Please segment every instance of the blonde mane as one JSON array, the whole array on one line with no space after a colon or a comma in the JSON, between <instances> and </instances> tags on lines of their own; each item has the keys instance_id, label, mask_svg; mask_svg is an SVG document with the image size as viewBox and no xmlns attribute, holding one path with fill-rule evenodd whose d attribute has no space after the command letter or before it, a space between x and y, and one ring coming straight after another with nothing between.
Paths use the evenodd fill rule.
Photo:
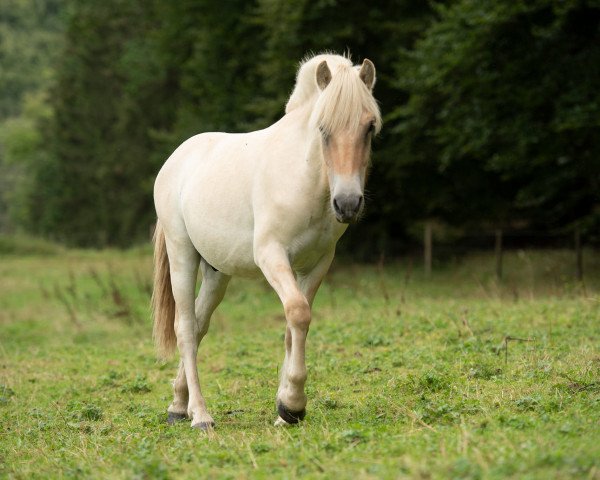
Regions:
<instances>
[{"instance_id":1,"label":"blonde mane","mask_svg":"<svg viewBox=\"0 0 600 480\"><path fill-rule=\"evenodd\" d=\"M349 57L330 54L320 54L304 60L301 64L297 75L295 87L286 106L286 113L308 104L313 105L311 116L309 121L312 126L320 128L327 133L331 133L347 130L357 130L363 111L367 111L375 116L375 131L378 133L382 125L381 115L377 103L370 90L360 78L358 73L361 66L353 66L352 62ZM318 66L322 61L326 61L332 75L331 81L322 92L319 88L316 81L316 71Z\"/></svg>"}]
</instances>

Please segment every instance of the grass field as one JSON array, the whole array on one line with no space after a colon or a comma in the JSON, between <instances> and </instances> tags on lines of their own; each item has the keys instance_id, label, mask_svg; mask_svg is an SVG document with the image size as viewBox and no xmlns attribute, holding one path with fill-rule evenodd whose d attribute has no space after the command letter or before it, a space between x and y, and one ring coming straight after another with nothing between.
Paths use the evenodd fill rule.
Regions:
<instances>
[{"instance_id":1,"label":"grass field","mask_svg":"<svg viewBox=\"0 0 600 480\"><path fill-rule=\"evenodd\" d=\"M0 257L0 478L427 478L600 478L600 257L590 251L585 253L586 283L573 282L571 252L515 252L506 255L506 278L500 283L493 278L493 257L478 254L437 268L430 280L407 260L380 266L335 266L318 294L307 349L309 403L306 421L295 427L274 428L278 368L283 356L284 317L275 295L264 283L234 279L199 353L203 390L218 429L208 435L190 428L188 422L169 427L165 422L177 360L159 363L154 356L148 308L151 263L149 251L95 252L61 250L40 255L5 255Z\"/></svg>"}]
</instances>

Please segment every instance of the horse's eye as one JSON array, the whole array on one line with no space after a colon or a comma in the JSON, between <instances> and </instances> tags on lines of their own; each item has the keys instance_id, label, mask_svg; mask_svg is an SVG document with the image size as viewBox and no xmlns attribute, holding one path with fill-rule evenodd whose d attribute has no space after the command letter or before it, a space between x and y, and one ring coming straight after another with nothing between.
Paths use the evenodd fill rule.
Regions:
<instances>
[{"instance_id":1,"label":"horse's eye","mask_svg":"<svg viewBox=\"0 0 600 480\"><path fill-rule=\"evenodd\" d=\"M373 121L372 123L370 123L368 128L365 134L365 141L368 141L372 136L375 130L375 125Z\"/></svg>"}]
</instances>

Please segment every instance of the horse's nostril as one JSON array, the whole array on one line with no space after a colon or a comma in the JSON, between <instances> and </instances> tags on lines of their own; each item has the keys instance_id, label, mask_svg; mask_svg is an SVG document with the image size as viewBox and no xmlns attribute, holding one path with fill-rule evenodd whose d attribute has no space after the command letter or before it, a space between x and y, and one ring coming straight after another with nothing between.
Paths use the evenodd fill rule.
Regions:
<instances>
[{"instance_id":1,"label":"horse's nostril","mask_svg":"<svg viewBox=\"0 0 600 480\"><path fill-rule=\"evenodd\" d=\"M339 206L336 198L334 198L333 201L333 205L336 212L337 213L341 213L341 210Z\"/></svg>"},{"instance_id":2,"label":"horse's nostril","mask_svg":"<svg viewBox=\"0 0 600 480\"><path fill-rule=\"evenodd\" d=\"M359 194L339 194L332 200L333 207L337 216L345 219L349 219L356 216L360 210L363 202L363 195Z\"/></svg>"},{"instance_id":3,"label":"horse's nostril","mask_svg":"<svg viewBox=\"0 0 600 480\"><path fill-rule=\"evenodd\" d=\"M361 194L358 199L358 203L356 209L357 210L359 210L362 205L364 198Z\"/></svg>"}]
</instances>

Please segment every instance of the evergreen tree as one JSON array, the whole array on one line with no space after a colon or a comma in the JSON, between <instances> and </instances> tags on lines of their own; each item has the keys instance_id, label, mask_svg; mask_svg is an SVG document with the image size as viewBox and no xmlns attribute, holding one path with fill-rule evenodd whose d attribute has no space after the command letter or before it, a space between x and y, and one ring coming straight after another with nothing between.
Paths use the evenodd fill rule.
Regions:
<instances>
[{"instance_id":1,"label":"evergreen tree","mask_svg":"<svg viewBox=\"0 0 600 480\"><path fill-rule=\"evenodd\" d=\"M540 0L526 3L518 2L462 0L451 6L438 8L439 21L435 22L410 57L399 84L411 94L408 105L397 110L399 128L405 137L404 157L415 160L405 171L428 164L430 174L443 184L435 203L443 217L463 222L470 218L527 221L529 228L553 230L583 221L590 231L597 222L600 202L600 123L600 95L596 82L600 75L600 6L597 2Z\"/></svg>"},{"instance_id":2,"label":"evergreen tree","mask_svg":"<svg viewBox=\"0 0 600 480\"><path fill-rule=\"evenodd\" d=\"M161 128L169 118L165 113L162 84L165 80L161 66L156 63L152 54L152 34L156 24L152 5L147 2L115 0L100 3L91 1L75 2L68 24L65 45L56 86L52 93L53 120L44 132L51 154L36 172L38 193L32 201L39 232L77 245L127 245L136 240L147 237L152 208L150 180L156 169L152 130Z\"/></svg>"},{"instance_id":3,"label":"evergreen tree","mask_svg":"<svg viewBox=\"0 0 600 480\"><path fill-rule=\"evenodd\" d=\"M15 218L32 231L79 245L127 245L145 239L154 220L152 186L156 173L173 149L189 136L205 131L245 131L266 127L282 116L300 58L313 51L352 52L356 64L368 57L376 63L378 80L375 90L386 124L374 147L366 216L356 234L352 228L345 239L365 252L396 251L418 221L434 218L461 228L519 223L532 229L558 231L576 224L589 233L599 226L599 130L600 6L591 0L513 2L462 0L435 3L384 0L363 4L346 0L309 1L260 0L246 1L84 0L11 0L0 9L0 31L5 39L32 35L30 46L18 42L23 53L14 55L6 43L0 47L9 68L0 72L0 122L4 121L0 136L0 195L14 206ZM66 31L53 91L44 96L43 82L33 66L44 57L43 32L52 31L61 15L66 16ZM7 160L19 165L26 182L5 181Z\"/></svg>"},{"instance_id":4,"label":"evergreen tree","mask_svg":"<svg viewBox=\"0 0 600 480\"><path fill-rule=\"evenodd\" d=\"M0 233L27 228L29 215L27 205L32 187L30 171L44 154L44 150L39 129L39 122L52 114L47 105L47 90L53 77L54 65L62 38L63 19L65 6L63 0L7 0L0 3L0 224Z\"/></svg>"}]
</instances>

